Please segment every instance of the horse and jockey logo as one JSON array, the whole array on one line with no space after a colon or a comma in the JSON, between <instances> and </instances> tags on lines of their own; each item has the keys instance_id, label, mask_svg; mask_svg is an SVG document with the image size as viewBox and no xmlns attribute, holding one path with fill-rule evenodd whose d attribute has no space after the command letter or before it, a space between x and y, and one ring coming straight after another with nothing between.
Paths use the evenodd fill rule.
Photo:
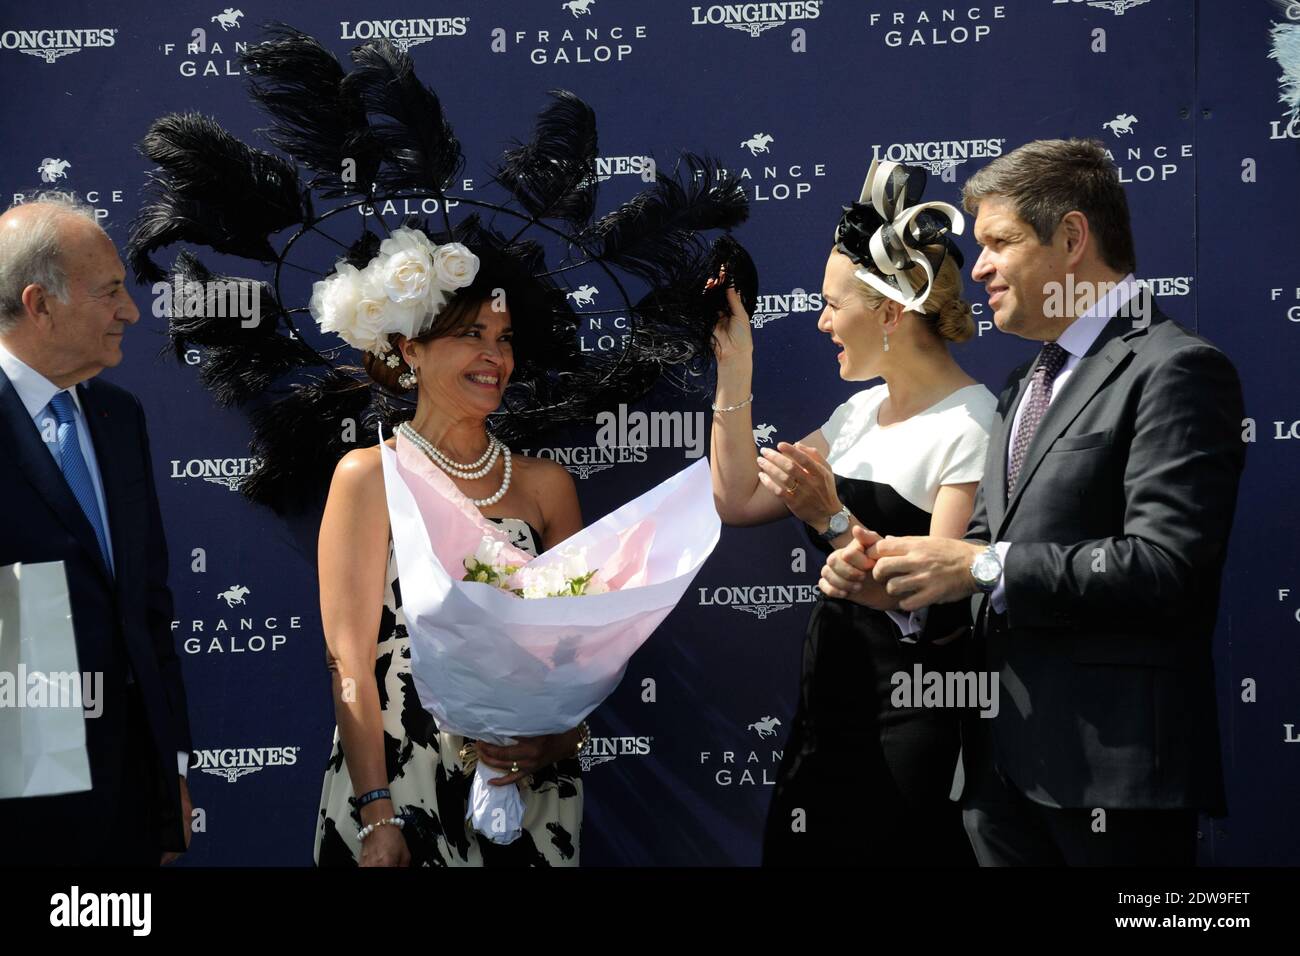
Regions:
<instances>
[{"instance_id":1,"label":"horse and jockey logo","mask_svg":"<svg viewBox=\"0 0 1300 956\"><path fill-rule=\"evenodd\" d=\"M772 444L772 436L776 430L776 426L764 423L761 423L752 430L754 439L756 445Z\"/></svg>"},{"instance_id":2,"label":"horse and jockey logo","mask_svg":"<svg viewBox=\"0 0 1300 956\"><path fill-rule=\"evenodd\" d=\"M1133 133L1132 126L1138 122L1135 115L1122 113L1117 115L1114 119L1103 124L1103 128L1111 131L1117 138L1123 135L1128 135Z\"/></svg>"},{"instance_id":3,"label":"horse and jockey logo","mask_svg":"<svg viewBox=\"0 0 1300 956\"><path fill-rule=\"evenodd\" d=\"M566 295L576 306L581 307L589 306L595 304L595 297L599 292L598 288L588 284L584 284Z\"/></svg>"},{"instance_id":4,"label":"horse and jockey logo","mask_svg":"<svg viewBox=\"0 0 1300 956\"><path fill-rule=\"evenodd\" d=\"M592 6L596 0L569 0L562 4L561 8L570 11L575 18L590 14Z\"/></svg>"},{"instance_id":5,"label":"horse and jockey logo","mask_svg":"<svg viewBox=\"0 0 1300 956\"><path fill-rule=\"evenodd\" d=\"M760 738L765 738L775 736L776 732L775 728L781 726L782 722L777 718L769 715L764 717L759 721L748 725L747 729L756 731Z\"/></svg>"},{"instance_id":6,"label":"horse and jockey logo","mask_svg":"<svg viewBox=\"0 0 1300 956\"><path fill-rule=\"evenodd\" d=\"M37 170L43 182L48 183L53 183L60 179L66 178L66 170L71 166L69 161L56 158L43 158Z\"/></svg>"},{"instance_id":7,"label":"horse and jockey logo","mask_svg":"<svg viewBox=\"0 0 1300 956\"><path fill-rule=\"evenodd\" d=\"M222 13L211 18L209 22L215 22L220 24L224 32L232 28L240 28L239 19L245 15L242 11L234 8L225 8Z\"/></svg>"},{"instance_id":8,"label":"horse and jockey logo","mask_svg":"<svg viewBox=\"0 0 1300 956\"><path fill-rule=\"evenodd\" d=\"M217 597L225 601L228 607L232 608L238 605L246 604L245 597L250 593L250 589L245 586L239 585L235 585L225 591L219 593Z\"/></svg>"},{"instance_id":9,"label":"horse and jockey logo","mask_svg":"<svg viewBox=\"0 0 1300 956\"><path fill-rule=\"evenodd\" d=\"M756 156L762 153L766 153L770 152L769 146L773 142L774 138L771 134L758 132L748 139L741 142L740 147L749 149L751 155Z\"/></svg>"}]
</instances>

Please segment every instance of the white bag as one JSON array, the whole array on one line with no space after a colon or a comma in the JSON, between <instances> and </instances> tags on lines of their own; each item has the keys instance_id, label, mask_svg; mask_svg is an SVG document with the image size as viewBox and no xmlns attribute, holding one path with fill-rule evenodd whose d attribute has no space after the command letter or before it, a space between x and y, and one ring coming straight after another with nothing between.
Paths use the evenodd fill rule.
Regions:
<instances>
[{"instance_id":1,"label":"white bag","mask_svg":"<svg viewBox=\"0 0 1300 956\"><path fill-rule=\"evenodd\" d=\"M500 528L486 520L443 472L399 434L396 452L381 441L387 501L401 584L404 615L411 646L411 674L421 702L444 731L498 744L514 743L513 737L557 734L576 726L617 687L633 654L678 602L720 538L720 522L714 506L708 461L704 458L566 540L563 545L585 550L587 562L612 588L605 594L523 600L488 584L463 581L463 558L473 555L483 535L502 537ZM500 843L517 838L524 808L515 787L487 787L487 779L501 775L479 762L469 810L479 831ZM558 546L536 557L521 554L518 561L538 568L563 559Z\"/></svg>"},{"instance_id":2,"label":"white bag","mask_svg":"<svg viewBox=\"0 0 1300 956\"><path fill-rule=\"evenodd\" d=\"M81 683L65 568L62 562L16 564L0 568L0 798L31 797L91 790ZM28 706L43 701L43 706Z\"/></svg>"}]
</instances>

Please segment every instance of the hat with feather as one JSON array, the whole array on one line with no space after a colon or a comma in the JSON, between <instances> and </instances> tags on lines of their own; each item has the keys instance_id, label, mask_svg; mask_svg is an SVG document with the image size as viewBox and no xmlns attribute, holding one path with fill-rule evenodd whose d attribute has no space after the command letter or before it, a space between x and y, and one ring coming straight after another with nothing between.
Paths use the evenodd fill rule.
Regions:
<instances>
[{"instance_id":1,"label":"hat with feather","mask_svg":"<svg viewBox=\"0 0 1300 956\"><path fill-rule=\"evenodd\" d=\"M248 408L256 467L240 487L245 496L284 512L318 501L339 458L415 412L412 395L376 384L354 360L357 348L366 363L400 364L390 346L396 335L436 335L451 302L504 290L515 336L516 368L489 427L506 443L531 439L556 426L593 420L598 411L643 397L663 378L683 386L706 369L725 288L700 291L722 263L749 311L756 305L757 277L751 258L728 232L747 218L746 193L711 160L688 153L632 199L597 218L597 134L594 110L570 92L553 90L530 140L507 150L492 170L500 202L453 191L465 159L437 95L417 78L409 55L381 39L353 48L350 71L315 39L287 26L275 24L240 56L253 98L271 119L265 136L284 156L247 145L201 114L167 114L151 124L140 149L154 164L146 202L132 226L127 258L138 281L167 282L170 346L179 358L192 347L202 350L201 380L220 404ZM619 350L583 351L579 334L584 316L624 315L628 324ZM569 296L585 269L612 283L621 300L617 307L576 313ZM235 321L208 290L237 286L252 293L257 321ZM202 263L196 248L261 265L262 278L219 274ZM436 220L403 217L387 222L386 205L434 199ZM295 275L314 280L306 303L289 305ZM169 267L154 261L161 248L181 244ZM563 260L547 266L545 241L563 247ZM339 426L345 419L357 423L355 436ZM468 211L453 223L449 208Z\"/></svg>"}]
</instances>

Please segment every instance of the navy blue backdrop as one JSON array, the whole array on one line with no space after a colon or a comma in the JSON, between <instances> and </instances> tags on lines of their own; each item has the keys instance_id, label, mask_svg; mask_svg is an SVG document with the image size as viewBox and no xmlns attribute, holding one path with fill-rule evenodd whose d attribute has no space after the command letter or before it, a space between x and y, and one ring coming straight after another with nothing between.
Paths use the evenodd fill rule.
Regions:
<instances>
[{"instance_id":1,"label":"navy blue backdrop","mask_svg":"<svg viewBox=\"0 0 1300 956\"><path fill-rule=\"evenodd\" d=\"M712 153L750 191L752 218L738 233L759 265L754 420L779 441L806 435L862 383L840 382L831 344L816 331L821 273L841 204L855 198L872 155L925 163L934 174L926 198L958 202L960 183L989 159L1033 138L1091 135L1105 140L1129 189L1142 280L1151 283L1165 311L1222 347L1241 369L1252 431L1215 647L1231 816L1205 824L1201 859L1216 864L1300 864L1293 800L1300 785L1300 570L1294 479L1300 446L1300 276L1293 251L1300 130L1279 101L1279 64L1268 56L1272 23L1300 23L1300 5L1250 0L843 0L713 5L682 0L352 0L140 3L81 2L11 5L0 16L0 88L5 89L0 185L6 197L42 185L87 196L119 245L140 203L146 163L134 148L152 119L168 111L201 110L252 143L263 120L248 101L235 53L277 19L314 34L340 55L370 36L389 35L408 44L421 78L438 91L467 152L466 180L486 197L487 166L512 139L526 137L549 88L566 87L592 103L600 120L603 211L636 193L645 156L668 164L682 147ZM146 408L171 553L177 622L199 764L190 777L199 820L188 864L307 864L333 716L319 624L312 521L284 522L234 492L249 460L244 416L217 408L197 382L201 351L181 363L158 355L165 338L151 288L134 289L144 319L126 338L127 360L105 376L139 394ZM755 529L728 529L686 600L633 660L620 690L592 716L597 748L586 773L585 864L754 864L772 781L794 704L801 644L819 564L792 521ZM632 448L612 467L583 467L597 431L593 423L523 451L568 461L590 520L689 464L699 446ZM1034 346L993 330L980 290L967 284L981 335L954 352L964 368L994 390ZM617 348L622 321L593 314L583 331L585 348ZM639 408L705 412L705 401L661 390ZM572 276L596 287L590 310L617 304L597 278ZM245 604L230 606L221 592L246 586Z\"/></svg>"}]
</instances>

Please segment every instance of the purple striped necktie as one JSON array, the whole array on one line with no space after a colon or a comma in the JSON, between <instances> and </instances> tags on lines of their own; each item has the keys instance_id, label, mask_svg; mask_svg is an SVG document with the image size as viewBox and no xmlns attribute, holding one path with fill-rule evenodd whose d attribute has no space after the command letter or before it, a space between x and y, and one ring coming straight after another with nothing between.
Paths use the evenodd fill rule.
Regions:
<instances>
[{"instance_id":1,"label":"purple striped necktie","mask_svg":"<svg viewBox=\"0 0 1300 956\"><path fill-rule=\"evenodd\" d=\"M1029 396L1014 439L1008 473L1008 500L1014 492L1019 475L1025 459L1027 450L1049 405L1053 382L1066 363L1069 354L1064 348L1053 342L1043 344L1032 376Z\"/></svg>"}]
</instances>

